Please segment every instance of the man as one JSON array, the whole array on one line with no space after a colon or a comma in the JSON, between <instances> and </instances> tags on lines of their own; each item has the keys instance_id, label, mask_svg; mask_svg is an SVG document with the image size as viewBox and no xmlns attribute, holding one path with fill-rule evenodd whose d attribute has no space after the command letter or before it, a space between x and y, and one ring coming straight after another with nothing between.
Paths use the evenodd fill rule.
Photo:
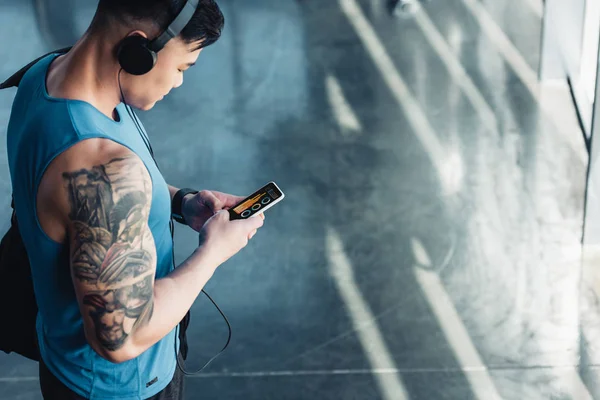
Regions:
<instances>
[{"instance_id":1,"label":"man","mask_svg":"<svg viewBox=\"0 0 600 400\"><path fill-rule=\"evenodd\" d=\"M147 111L172 90L182 85L184 72L195 63L202 49L218 40L225 19L214 0L187 1L183 0L101 0L90 28L68 53L45 56L24 75L17 92L8 129L8 156L17 217L30 260L38 309L37 331L40 350L40 384L45 399L182 399L182 374L176 367L177 327L217 267L242 249L262 225L264 217L231 222L227 210L242 198L208 190L196 193L167 186L155 162L140 123L127 105ZM172 264L172 240L169 227L171 211L200 234L200 246L175 270ZM167 27L191 9L190 18L181 33L167 41L150 65L139 70L141 46L169 31Z\"/></svg>"}]
</instances>

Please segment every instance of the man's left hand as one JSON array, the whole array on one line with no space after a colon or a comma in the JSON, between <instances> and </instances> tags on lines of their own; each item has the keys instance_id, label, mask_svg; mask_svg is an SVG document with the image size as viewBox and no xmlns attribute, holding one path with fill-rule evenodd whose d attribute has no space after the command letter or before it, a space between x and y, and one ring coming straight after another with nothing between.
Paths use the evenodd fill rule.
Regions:
<instances>
[{"instance_id":1,"label":"man's left hand","mask_svg":"<svg viewBox=\"0 0 600 400\"><path fill-rule=\"evenodd\" d=\"M211 218L214 214L221 210L228 210L242 201L245 197L236 196L215 191L204 190L194 195L188 195L184 200L182 210L183 215L186 221L191 228L198 232L202 229L207 220Z\"/></svg>"}]
</instances>

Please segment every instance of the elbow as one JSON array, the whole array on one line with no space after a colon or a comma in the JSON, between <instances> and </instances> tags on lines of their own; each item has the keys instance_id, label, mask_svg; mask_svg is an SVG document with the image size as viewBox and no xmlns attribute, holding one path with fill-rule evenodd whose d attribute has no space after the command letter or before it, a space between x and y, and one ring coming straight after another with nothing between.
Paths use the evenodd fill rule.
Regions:
<instances>
[{"instance_id":1,"label":"elbow","mask_svg":"<svg viewBox=\"0 0 600 400\"><path fill-rule=\"evenodd\" d=\"M129 346L125 346L115 351L111 351L101 346L91 346L99 356L113 364L120 364L134 359L140 355Z\"/></svg>"},{"instance_id":2,"label":"elbow","mask_svg":"<svg viewBox=\"0 0 600 400\"><path fill-rule=\"evenodd\" d=\"M130 339L123 342L118 345L115 343L103 343L90 335L88 330L85 331L87 341L89 345L96 353L100 357L114 364L120 364L136 358L141 354L138 347L133 344Z\"/></svg>"},{"instance_id":3,"label":"elbow","mask_svg":"<svg viewBox=\"0 0 600 400\"><path fill-rule=\"evenodd\" d=\"M135 358L135 356L134 356L120 352L108 352L103 354L99 354L100 356L111 363L116 364L120 364L131 360Z\"/></svg>"}]
</instances>

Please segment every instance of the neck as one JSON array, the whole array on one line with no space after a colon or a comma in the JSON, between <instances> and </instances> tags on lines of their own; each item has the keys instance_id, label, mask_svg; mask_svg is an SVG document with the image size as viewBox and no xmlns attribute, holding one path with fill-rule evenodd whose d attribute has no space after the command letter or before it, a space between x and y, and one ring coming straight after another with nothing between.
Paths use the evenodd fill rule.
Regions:
<instances>
[{"instance_id":1,"label":"neck","mask_svg":"<svg viewBox=\"0 0 600 400\"><path fill-rule=\"evenodd\" d=\"M56 61L49 72L47 84L49 93L54 97L82 100L88 102L110 118L114 118L114 110L121 101L121 94L118 81L118 76L120 69L114 55L115 44L112 44L110 40L98 40L94 35L86 33L73 47L70 52Z\"/></svg>"}]
</instances>

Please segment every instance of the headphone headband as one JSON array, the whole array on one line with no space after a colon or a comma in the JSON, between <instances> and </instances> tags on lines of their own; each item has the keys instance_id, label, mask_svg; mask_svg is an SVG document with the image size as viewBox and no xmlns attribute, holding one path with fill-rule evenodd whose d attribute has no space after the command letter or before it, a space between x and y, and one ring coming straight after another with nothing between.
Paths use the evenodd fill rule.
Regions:
<instances>
[{"instance_id":1,"label":"headphone headband","mask_svg":"<svg viewBox=\"0 0 600 400\"><path fill-rule=\"evenodd\" d=\"M155 52L159 52L167 43L169 41L179 35L191 20L198 7L199 0L188 0L181 11L175 19L163 33L151 42L148 47Z\"/></svg>"}]
</instances>

